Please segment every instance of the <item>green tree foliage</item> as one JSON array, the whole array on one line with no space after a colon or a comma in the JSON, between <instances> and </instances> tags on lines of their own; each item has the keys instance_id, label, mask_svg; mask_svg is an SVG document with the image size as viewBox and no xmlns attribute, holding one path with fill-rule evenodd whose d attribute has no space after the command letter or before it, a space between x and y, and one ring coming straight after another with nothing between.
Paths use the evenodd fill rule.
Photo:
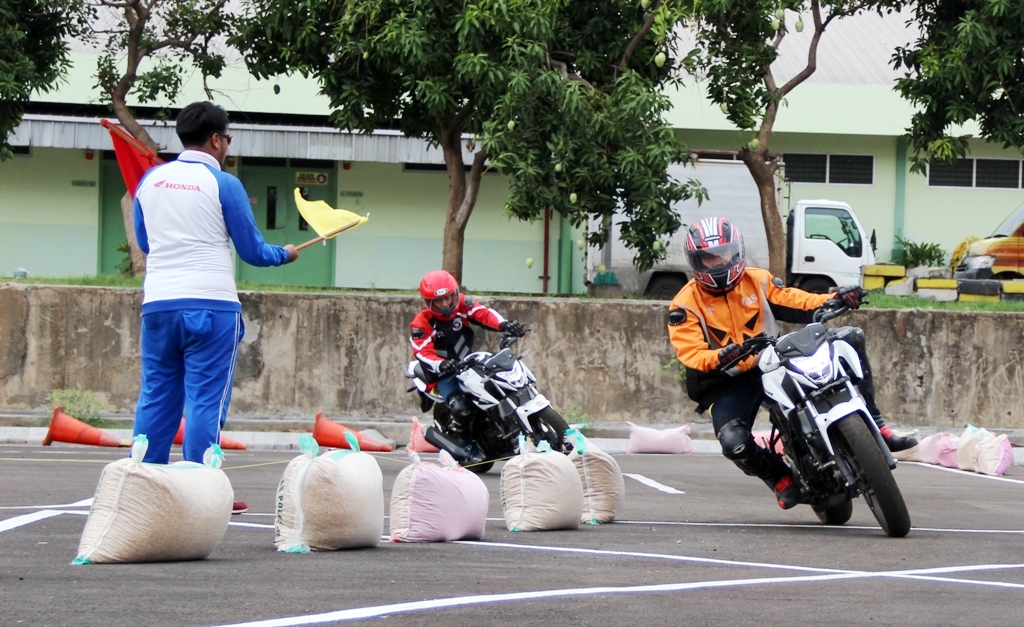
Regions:
<instances>
[{"instance_id":1,"label":"green tree foliage","mask_svg":"<svg viewBox=\"0 0 1024 627\"><path fill-rule=\"evenodd\" d=\"M893 58L894 67L907 69L906 76L898 81L898 92L919 108L912 118L909 132L914 171L922 171L931 158L950 162L967 154L969 135L953 135L957 127L971 121L977 122L985 139L1024 150L1024 4L1018 0L918 0L914 5L916 20L921 26L921 35L912 46L898 49Z\"/></svg>"},{"instance_id":2,"label":"green tree foliage","mask_svg":"<svg viewBox=\"0 0 1024 627\"><path fill-rule=\"evenodd\" d=\"M175 102L190 64L202 76L208 99L213 100L213 93L206 82L209 77L219 77L225 65L225 57L217 45L231 26L232 14L225 9L226 0L84 0L93 11L91 38L103 47L97 63L96 84L122 127L137 140L155 152L162 150L138 121L129 104L142 105L156 102L163 98ZM145 258L135 239L131 206L127 194L121 201L122 215L126 231L133 275L140 276L145 270Z\"/></svg>"},{"instance_id":3,"label":"green tree foliage","mask_svg":"<svg viewBox=\"0 0 1024 627\"><path fill-rule=\"evenodd\" d=\"M685 62L689 70L705 81L709 98L722 108L729 120L738 128L750 132L737 149L759 189L762 213L769 245L770 269L776 276L785 276L785 238L776 199L774 178L779 166L779 154L769 152L773 128L785 97L816 71L818 46L827 26L834 20L869 10L883 12L900 8L905 0L705 0L695 5L696 46ZM778 80L771 66L779 55L779 47L792 28L797 31L804 31L806 20L808 46L804 68L782 82Z\"/></svg>"},{"instance_id":4,"label":"green tree foliage","mask_svg":"<svg viewBox=\"0 0 1024 627\"><path fill-rule=\"evenodd\" d=\"M370 133L379 128L399 128L406 136L421 137L442 148L449 176L450 192L444 240L444 267L460 278L465 227L472 213L484 168L499 168L510 179L507 213L523 220L537 219L547 208L562 213L577 227L593 216L607 225L616 209L623 215L622 240L635 251L637 267L646 268L665 256L660 241L681 226L670 204L703 192L698 183L673 181L667 174L668 164L685 158L686 152L662 118L671 105L661 89L678 82L676 44L671 30L684 16L681 2L636 0L410 0L404 3L381 0L308 0L298 12L291 0L248 0L245 19L230 43L244 52L251 71L260 78L290 72L316 77L334 109L330 119L340 128ZM591 243L603 243L607 230L589 234ZM473 155L467 178L464 151Z\"/></svg>"},{"instance_id":5,"label":"green tree foliage","mask_svg":"<svg viewBox=\"0 0 1024 627\"><path fill-rule=\"evenodd\" d=\"M13 156L8 141L11 134L21 121L25 105L33 92L47 90L56 84L65 73L69 62L68 38L83 32L86 14L80 0L65 0L59 3L40 0L0 0L0 70L0 162Z\"/></svg>"}]
</instances>

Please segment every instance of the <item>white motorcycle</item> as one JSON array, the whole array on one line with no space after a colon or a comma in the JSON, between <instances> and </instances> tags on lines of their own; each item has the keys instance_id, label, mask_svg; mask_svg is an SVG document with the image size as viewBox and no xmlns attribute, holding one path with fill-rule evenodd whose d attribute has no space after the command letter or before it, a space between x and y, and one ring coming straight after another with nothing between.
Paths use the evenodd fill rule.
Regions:
<instances>
[{"instance_id":1,"label":"white motorcycle","mask_svg":"<svg viewBox=\"0 0 1024 627\"><path fill-rule=\"evenodd\" d=\"M495 460L509 457L518 453L520 434L532 439L536 446L545 440L555 451L567 450L564 438L568 425L546 397L536 390L536 378L521 360L525 355L515 355L510 348L519 338L503 333L497 353L479 351L469 354L462 362L456 375L460 387L473 409L466 434L483 456L483 461L474 460L468 451L447 434L450 417L445 401L434 389L435 375L425 370L420 360L413 360L405 367L405 375L414 384L408 391L417 391L421 400L421 409L425 412L433 408L434 424L424 431L425 440L447 451L464 466L479 474L485 473L492 468Z\"/></svg>"},{"instance_id":2,"label":"white motorcycle","mask_svg":"<svg viewBox=\"0 0 1024 627\"><path fill-rule=\"evenodd\" d=\"M739 357L721 367L725 371L750 355L761 352L758 363L773 427L768 446L773 449L781 438L785 453L784 460L790 468L803 502L810 504L822 523L836 525L846 524L852 514L852 499L862 496L885 533L892 537L904 537L910 532L911 522L904 500L891 471L896 465L868 409L856 383L863 375L863 366L854 348L822 324L848 311L846 307L827 307L814 312L814 322L799 330L776 338L757 336L745 341Z\"/></svg>"}]
</instances>

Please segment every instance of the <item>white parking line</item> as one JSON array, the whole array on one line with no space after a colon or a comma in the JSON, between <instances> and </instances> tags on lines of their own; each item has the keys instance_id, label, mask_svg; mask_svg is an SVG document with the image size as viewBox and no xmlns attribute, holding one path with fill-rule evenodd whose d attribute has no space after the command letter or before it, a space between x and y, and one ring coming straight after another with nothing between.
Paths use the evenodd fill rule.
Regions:
<instances>
[{"instance_id":1,"label":"white parking line","mask_svg":"<svg viewBox=\"0 0 1024 627\"><path fill-rule=\"evenodd\" d=\"M669 494L686 494L684 492L658 482L643 475L631 473L623 473L623 476L631 478L640 483Z\"/></svg>"},{"instance_id":2,"label":"white parking line","mask_svg":"<svg viewBox=\"0 0 1024 627\"><path fill-rule=\"evenodd\" d=\"M1005 477L976 473L959 469L949 468L944 466L919 462L899 462L948 472L952 472L962 476L971 476L979 478L1019 484L1024 484L1024 481Z\"/></svg>"},{"instance_id":3,"label":"white parking line","mask_svg":"<svg viewBox=\"0 0 1024 627\"><path fill-rule=\"evenodd\" d=\"M880 530L879 526L835 525L825 525L818 523L795 523L791 524L773 523L724 523L720 522L712 523L673 521L636 521L616 520L609 524L636 525L657 525L680 526L710 527L765 528L801 529L837 532L860 530ZM922 532L953 533L974 534L1024 534L1024 530L1004 529L964 529L912 527L913 532Z\"/></svg>"},{"instance_id":4,"label":"white parking line","mask_svg":"<svg viewBox=\"0 0 1024 627\"><path fill-rule=\"evenodd\" d=\"M986 581L952 579L915 574L937 571L952 572L959 570L983 570L999 568L1024 568L1024 564L1014 565L983 565L885 573L857 572L844 572L832 574L723 580L630 586L610 586L468 596L356 608L322 613L240 623L225 624L219 627L286 627L363 619L416 611L445 609L465 606L504 602L525 601L569 596L578 597L611 594L637 594L658 593L771 584L812 583L850 579L865 579L879 577L905 577L944 583L962 583L1020 589L1024 589L1024 584Z\"/></svg>"},{"instance_id":5,"label":"white parking line","mask_svg":"<svg viewBox=\"0 0 1024 627\"><path fill-rule=\"evenodd\" d=\"M60 515L65 512L53 510L44 510L18 516L0 521L0 533L42 520L48 518Z\"/></svg>"},{"instance_id":6,"label":"white parking line","mask_svg":"<svg viewBox=\"0 0 1024 627\"><path fill-rule=\"evenodd\" d=\"M68 504L48 505L20 506L6 506L0 507L0 510L31 509L53 509L77 507L87 507L92 506L93 498L89 498L77 502Z\"/></svg>"}]
</instances>

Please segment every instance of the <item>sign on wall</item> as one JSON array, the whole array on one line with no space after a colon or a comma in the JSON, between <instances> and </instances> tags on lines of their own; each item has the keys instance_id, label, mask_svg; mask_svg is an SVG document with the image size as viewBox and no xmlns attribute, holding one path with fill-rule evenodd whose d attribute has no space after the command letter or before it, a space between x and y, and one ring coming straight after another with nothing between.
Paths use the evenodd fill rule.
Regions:
<instances>
[{"instance_id":1,"label":"sign on wall","mask_svg":"<svg viewBox=\"0 0 1024 627\"><path fill-rule=\"evenodd\" d=\"M329 174L322 172L296 172L296 185L328 185Z\"/></svg>"}]
</instances>

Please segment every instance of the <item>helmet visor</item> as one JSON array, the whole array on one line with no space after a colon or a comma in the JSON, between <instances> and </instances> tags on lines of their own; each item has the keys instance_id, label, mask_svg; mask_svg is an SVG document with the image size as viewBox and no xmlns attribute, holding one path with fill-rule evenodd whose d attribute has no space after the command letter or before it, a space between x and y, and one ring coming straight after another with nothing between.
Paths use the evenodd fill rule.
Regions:
<instances>
[{"instance_id":1,"label":"helmet visor","mask_svg":"<svg viewBox=\"0 0 1024 627\"><path fill-rule=\"evenodd\" d=\"M706 273L712 273L716 271L726 270L742 261L742 245L739 241L697 250L691 254L691 263L695 271Z\"/></svg>"},{"instance_id":2,"label":"helmet visor","mask_svg":"<svg viewBox=\"0 0 1024 627\"><path fill-rule=\"evenodd\" d=\"M442 316L450 316L454 311L459 301L459 291L457 290L443 296L431 299L425 299L428 308L433 312Z\"/></svg>"}]
</instances>

